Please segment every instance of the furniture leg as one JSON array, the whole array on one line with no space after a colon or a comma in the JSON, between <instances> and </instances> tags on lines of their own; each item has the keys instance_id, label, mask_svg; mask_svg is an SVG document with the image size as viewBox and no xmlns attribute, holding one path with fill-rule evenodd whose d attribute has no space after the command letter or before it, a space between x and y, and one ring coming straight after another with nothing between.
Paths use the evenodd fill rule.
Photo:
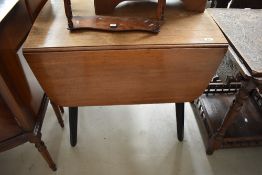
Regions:
<instances>
[{"instance_id":1,"label":"furniture leg","mask_svg":"<svg viewBox=\"0 0 262 175\"><path fill-rule=\"evenodd\" d=\"M64 113L64 108L61 106L59 106L59 108L62 114Z\"/></svg>"},{"instance_id":2,"label":"furniture leg","mask_svg":"<svg viewBox=\"0 0 262 175\"><path fill-rule=\"evenodd\" d=\"M40 140L39 142L35 143L35 145L38 150L41 154L44 159L45 159L49 166L53 171L56 171L57 170L56 166L51 157L43 141Z\"/></svg>"},{"instance_id":3,"label":"furniture leg","mask_svg":"<svg viewBox=\"0 0 262 175\"><path fill-rule=\"evenodd\" d=\"M64 123L62 117L62 113L59 106L54 103L51 101L50 100L51 106L52 104L53 110L54 110L59 123L62 128L64 128Z\"/></svg>"},{"instance_id":4,"label":"furniture leg","mask_svg":"<svg viewBox=\"0 0 262 175\"><path fill-rule=\"evenodd\" d=\"M69 118L70 134L70 140L71 146L75 147L74 146L76 145L77 141L77 129L78 113L78 107L69 107Z\"/></svg>"},{"instance_id":5,"label":"furniture leg","mask_svg":"<svg viewBox=\"0 0 262 175\"><path fill-rule=\"evenodd\" d=\"M176 103L176 112L177 128L177 136L179 141L183 141L184 135L184 103Z\"/></svg>"},{"instance_id":6,"label":"furniture leg","mask_svg":"<svg viewBox=\"0 0 262 175\"><path fill-rule=\"evenodd\" d=\"M35 145L35 146L41 154L44 159L45 159L49 166L53 171L56 171L57 170L56 165L53 161L47 149L47 148L44 143L41 139L41 133L36 134L38 135L30 134L28 134L28 138L29 142L34 143Z\"/></svg>"},{"instance_id":7,"label":"furniture leg","mask_svg":"<svg viewBox=\"0 0 262 175\"><path fill-rule=\"evenodd\" d=\"M253 88L252 83L249 84L249 82L244 82L242 87L241 87L239 91L236 95L235 99L231 105L225 116L221 125L218 129L209 140L206 152L209 155L213 154L214 150L220 148L224 138L226 132L229 127L233 122L236 119L237 115L240 111L244 103L249 96L249 94Z\"/></svg>"}]
</instances>

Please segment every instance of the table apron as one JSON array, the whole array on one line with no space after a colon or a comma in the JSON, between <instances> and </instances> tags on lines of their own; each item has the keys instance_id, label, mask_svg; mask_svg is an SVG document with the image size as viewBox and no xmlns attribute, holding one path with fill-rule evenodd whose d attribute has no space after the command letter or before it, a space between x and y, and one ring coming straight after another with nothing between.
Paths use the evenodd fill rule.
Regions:
<instances>
[{"instance_id":1,"label":"table apron","mask_svg":"<svg viewBox=\"0 0 262 175\"><path fill-rule=\"evenodd\" d=\"M159 103L192 101L202 93L215 73L226 51L226 48L172 48L168 49L142 49L120 50L80 51L46 52L25 52L24 54L32 70L43 88L51 100L57 104L63 106L111 105L129 104Z\"/></svg>"}]
</instances>

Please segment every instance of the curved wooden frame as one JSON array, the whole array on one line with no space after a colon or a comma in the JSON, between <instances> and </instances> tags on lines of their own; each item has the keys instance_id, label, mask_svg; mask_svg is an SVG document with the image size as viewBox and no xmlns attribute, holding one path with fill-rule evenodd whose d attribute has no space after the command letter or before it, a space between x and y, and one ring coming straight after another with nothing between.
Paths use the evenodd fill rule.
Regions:
<instances>
[{"instance_id":1,"label":"curved wooden frame","mask_svg":"<svg viewBox=\"0 0 262 175\"><path fill-rule=\"evenodd\" d=\"M156 11L156 19L144 18L117 17L107 16L90 16L86 17L80 16L73 16L71 5L71 0L64 0L65 11L68 21L68 29L72 31L78 29L90 29L94 30L113 31L144 31L148 32L157 33L160 31L161 22L164 17L164 12L166 4L166 0L158 0L158 3ZM102 15L112 13L115 7L120 3L127 0L94 0L95 11L96 15ZM186 9L194 11L203 12L205 8L207 0L182 0Z\"/></svg>"},{"instance_id":2,"label":"curved wooden frame","mask_svg":"<svg viewBox=\"0 0 262 175\"><path fill-rule=\"evenodd\" d=\"M71 0L64 0L65 11L68 21L68 29L72 31L78 29L90 29L108 31L143 31L155 33L158 33L160 29L161 20L163 20L164 15L164 11L166 3L166 0L158 0L158 3L156 13L156 19L144 18L119 17L105 16L90 16L86 17L80 16L73 16L71 5ZM113 11L116 6L121 2L126 0L94 0L95 8L95 12L99 15L103 14L107 14Z\"/></svg>"},{"instance_id":3,"label":"curved wooden frame","mask_svg":"<svg viewBox=\"0 0 262 175\"><path fill-rule=\"evenodd\" d=\"M113 12L115 7L120 3L128 0L94 0L95 12L98 16L99 15L109 14ZM156 17L158 20L162 20L164 16L164 11L166 4L166 0L158 0L158 3L156 13Z\"/></svg>"}]
</instances>

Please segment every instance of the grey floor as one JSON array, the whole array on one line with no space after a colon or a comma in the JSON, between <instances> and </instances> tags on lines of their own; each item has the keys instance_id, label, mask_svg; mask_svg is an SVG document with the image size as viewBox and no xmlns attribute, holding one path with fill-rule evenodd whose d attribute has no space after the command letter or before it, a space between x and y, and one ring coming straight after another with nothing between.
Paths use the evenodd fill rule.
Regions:
<instances>
[{"instance_id":1,"label":"grey floor","mask_svg":"<svg viewBox=\"0 0 262 175\"><path fill-rule=\"evenodd\" d=\"M190 105L186 103L185 122L185 139L181 144L176 138L176 130L175 109L174 104L154 104L152 105L108 106L109 107L85 107L79 109L79 114L78 143L76 147L72 148L69 143L68 114L67 109L64 116L65 124L65 128L61 129L56 119L52 108L49 106L43 126L43 138L58 168L57 172L52 172L32 144L28 143L8 151L0 154L0 175L46 175L50 174L73 175L77 174L100 175L190 175L194 174L203 175L252 175L262 175L262 148L249 148L220 150L216 152L211 156L206 156L205 151L198 127Z\"/></svg>"}]
</instances>

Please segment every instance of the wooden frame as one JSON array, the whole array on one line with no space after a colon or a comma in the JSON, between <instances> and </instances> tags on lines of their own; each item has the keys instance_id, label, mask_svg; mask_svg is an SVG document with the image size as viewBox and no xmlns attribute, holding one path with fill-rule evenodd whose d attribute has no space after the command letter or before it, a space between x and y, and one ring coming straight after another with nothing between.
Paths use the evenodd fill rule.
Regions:
<instances>
[{"instance_id":1,"label":"wooden frame","mask_svg":"<svg viewBox=\"0 0 262 175\"><path fill-rule=\"evenodd\" d=\"M86 17L80 16L73 16L71 5L71 0L64 0L65 13L67 17L68 23L68 29L71 31L79 29L86 29L108 31L142 31L156 33L160 32L160 27L162 22L164 18L164 12L166 4L166 0L158 0L158 3L156 11L156 19L146 18L145 17L141 18L122 17L102 16L90 16ZM96 15L103 15L107 14L112 13L115 7L121 2L126 1L127 0L94 0L95 9ZM207 0L182 0L186 9L201 12L205 10Z\"/></svg>"},{"instance_id":2,"label":"wooden frame","mask_svg":"<svg viewBox=\"0 0 262 175\"><path fill-rule=\"evenodd\" d=\"M28 142L35 144L35 146L41 154L44 159L45 159L49 166L53 171L56 171L56 166L51 157L44 143L41 139L42 133L41 135L41 130L44 118L48 104L49 100L47 96L45 94L42 101L41 106L38 113L38 117L36 121L32 130L30 131L25 131L23 130L21 134L0 142L0 152L2 152L8 150L25 143ZM62 118L63 109L52 103L53 108L55 112L61 127L65 127L64 126Z\"/></svg>"},{"instance_id":3,"label":"wooden frame","mask_svg":"<svg viewBox=\"0 0 262 175\"><path fill-rule=\"evenodd\" d=\"M192 104L201 133L207 154L211 155L215 150L225 148L249 147L254 146L262 146L262 128L261 130L262 96L254 86L246 91L245 87L241 86L249 83L234 81L228 84L224 84L217 76L209 85L204 94L202 95ZM212 108L215 104L216 108Z\"/></svg>"},{"instance_id":4,"label":"wooden frame","mask_svg":"<svg viewBox=\"0 0 262 175\"><path fill-rule=\"evenodd\" d=\"M262 25L261 18L261 11L253 10L251 9L247 11L242 9L209 9L208 12L218 25L228 40L230 44L229 48L224 58L217 71L217 74L222 83L215 85L213 81L206 91L208 95L202 95L195 103L200 114L200 122L207 134L202 135L207 135L204 140L207 154L212 154L215 150L223 148L234 147L255 146L262 145L262 109L261 104L262 94L262 63L261 59L262 43L258 42L257 38L261 38L261 34L260 30ZM213 93L217 93L217 95L209 96ZM230 22L234 20L234 24ZM242 30L234 30L240 28ZM251 21L248 19L254 19Z\"/></svg>"},{"instance_id":5,"label":"wooden frame","mask_svg":"<svg viewBox=\"0 0 262 175\"><path fill-rule=\"evenodd\" d=\"M161 21L163 19L165 4L166 6L166 0L158 0L158 4L156 12L156 19L144 18L119 17L105 16L90 16L86 17L80 16L73 16L71 5L71 0L64 0L65 13L67 17L68 23L68 29L72 31L78 29L91 29L107 31L143 31L155 33L159 33ZM103 14L112 12L116 5L124 0L111 1L107 0L108 1L95 0L95 8L96 14Z\"/></svg>"}]
</instances>

